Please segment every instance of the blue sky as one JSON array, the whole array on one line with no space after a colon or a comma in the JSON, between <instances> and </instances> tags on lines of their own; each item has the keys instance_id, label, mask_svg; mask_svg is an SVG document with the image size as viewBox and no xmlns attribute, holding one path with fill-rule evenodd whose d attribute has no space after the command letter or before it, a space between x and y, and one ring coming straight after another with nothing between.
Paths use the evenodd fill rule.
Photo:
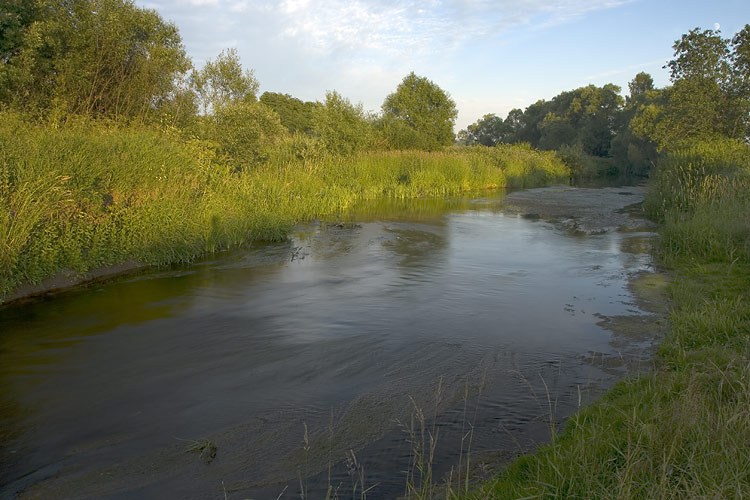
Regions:
<instances>
[{"instance_id":1,"label":"blue sky","mask_svg":"<svg viewBox=\"0 0 750 500\"><path fill-rule=\"evenodd\" d=\"M750 22L750 0L437 0L415 1L373 0L135 0L138 6L156 9L163 18L178 25L188 53L198 68L225 48L236 48L245 67L254 71L263 91L284 92L304 100L323 100L326 90L336 90L367 110L378 111L384 99L410 71L429 78L451 94L459 110L456 132L490 112L504 117L513 107L524 108L539 99L548 99L561 92L590 84L616 83L627 93L627 84L639 70L650 73L658 86L668 85L668 73L661 67L672 57L672 43L692 28L719 28L727 38Z\"/></svg>"}]
</instances>

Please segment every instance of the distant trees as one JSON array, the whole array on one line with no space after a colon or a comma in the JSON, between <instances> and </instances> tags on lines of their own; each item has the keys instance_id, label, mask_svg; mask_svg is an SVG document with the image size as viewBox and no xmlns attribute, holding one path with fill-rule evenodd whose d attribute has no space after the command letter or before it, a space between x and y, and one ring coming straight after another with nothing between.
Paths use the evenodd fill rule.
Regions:
<instances>
[{"instance_id":1,"label":"distant trees","mask_svg":"<svg viewBox=\"0 0 750 500\"><path fill-rule=\"evenodd\" d=\"M313 108L313 131L323 142L328 151L340 154L351 154L366 149L370 144L372 137L372 129L361 104L355 105L335 91L328 91L324 103Z\"/></svg>"},{"instance_id":2,"label":"distant trees","mask_svg":"<svg viewBox=\"0 0 750 500\"><path fill-rule=\"evenodd\" d=\"M516 109L511 111L505 121L494 115L486 115L461 133L462 141L469 144L481 144L491 146L501 142L529 142L532 146L544 149L558 149L565 145L579 144L584 152L590 155L604 157L608 156L616 129L618 114L623 104L623 99L619 96L620 88L612 84L608 84L602 87L591 85L570 91L563 92L549 101L540 100L523 111Z\"/></svg>"},{"instance_id":3,"label":"distant trees","mask_svg":"<svg viewBox=\"0 0 750 500\"><path fill-rule=\"evenodd\" d=\"M466 145L479 144L486 146L493 146L502 142L511 142L514 134L512 126L501 118L494 114L486 114L479 120L473 124L469 125L466 130L459 131L458 142Z\"/></svg>"},{"instance_id":4,"label":"distant trees","mask_svg":"<svg viewBox=\"0 0 750 500\"><path fill-rule=\"evenodd\" d=\"M279 116L282 124L292 133L297 132L311 134L313 129L313 111L316 106L315 102L305 102L288 94L272 92L264 92L260 97L260 102L273 109Z\"/></svg>"},{"instance_id":5,"label":"distant trees","mask_svg":"<svg viewBox=\"0 0 750 500\"><path fill-rule=\"evenodd\" d=\"M403 79L394 92L385 97L382 107L382 116L378 124L379 129L390 146L399 149L425 149L430 150L453 144L455 136L453 130L457 113L456 105L449 95L436 84L424 77L417 76L413 71Z\"/></svg>"}]
</instances>

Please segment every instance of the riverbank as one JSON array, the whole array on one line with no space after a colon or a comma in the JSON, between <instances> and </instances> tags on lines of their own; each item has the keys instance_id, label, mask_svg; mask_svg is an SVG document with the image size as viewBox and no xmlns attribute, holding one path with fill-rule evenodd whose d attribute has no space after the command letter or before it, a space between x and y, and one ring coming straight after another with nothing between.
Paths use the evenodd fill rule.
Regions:
<instances>
[{"instance_id":1,"label":"riverbank","mask_svg":"<svg viewBox=\"0 0 750 500\"><path fill-rule=\"evenodd\" d=\"M439 152L405 151L371 151L349 156L296 152L294 142L278 145L265 161L246 170L223 164L213 143L185 137L176 131L88 122L57 128L30 122L18 115L5 112L0 123L0 237L0 303L107 275L106 270L118 270L125 262L147 267L192 262L196 257L258 241L283 240L295 223L342 212L359 200L449 195L508 186L533 186L568 180L569 170L552 152L541 152L522 146L454 148Z\"/></svg>"},{"instance_id":2,"label":"riverbank","mask_svg":"<svg viewBox=\"0 0 750 500\"><path fill-rule=\"evenodd\" d=\"M750 152L745 144L727 141L692 145L672 151L661 160L650 186L646 208L660 223L661 238L657 253L662 264L669 268L674 280L669 285L671 332L659 347L655 368L647 374L621 381L604 398L570 418L562 435L553 435L553 443L515 461L469 497L474 498L512 499L519 498L741 498L750 488L750 365L750 230L746 217L750 201Z\"/></svg>"},{"instance_id":3,"label":"riverbank","mask_svg":"<svg viewBox=\"0 0 750 500\"><path fill-rule=\"evenodd\" d=\"M2 311L0 322L6 353L0 375L8 418L4 470L8 491L30 498L54 495L72 498L163 494L194 499L226 494L230 498L300 498L300 474L308 498L324 498L327 485L339 486L338 497L351 496L351 475L346 460L353 449L372 499L392 499L404 493L410 448L404 429L419 408L429 424L435 414L439 431L432 478L437 481L455 465L467 422L474 426L471 465L493 450L529 450L548 435L547 389L554 401L554 420L564 419L638 364L647 363L650 349L642 340L604 330L598 323L637 311L627 287L628 277L648 269L651 259L641 243L642 233L611 231L586 236L570 230L553 218L522 217L509 208L513 197L499 191L475 197L389 200L360 204L337 221L297 225L287 241L218 254L190 265L146 273ZM612 193L613 203L637 202L638 197ZM597 190L575 190L582 201Z\"/></svg>"}]
</instances>

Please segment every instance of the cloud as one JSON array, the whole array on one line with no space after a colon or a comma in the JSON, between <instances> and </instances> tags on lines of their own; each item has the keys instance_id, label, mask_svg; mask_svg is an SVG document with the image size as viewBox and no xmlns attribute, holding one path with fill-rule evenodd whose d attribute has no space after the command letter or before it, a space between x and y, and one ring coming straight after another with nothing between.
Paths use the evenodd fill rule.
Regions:
<instances>
[{"instance_id":1,"label":"cloud","mask_svg":"<svg viewBox=\"0 0 750 500\"><path fill-rule=\"evenodd\" d=\"M235 13L240 13L245 12L248 8L248 2L245 0L241 0L243 1L238 1L232 2L229 6L229 11Z\"/></svg>"},{"instance_id":2,"label":"cloud","mask_svg":"<svg viewBox=\"0 0 750 500\"><path fill-rule=\"evenodd\" d=\"M228 47L236 47L244 66L254 69L263 89L289 93L305 100L323 99L325 90L337 90L354 101L362 101L366 109L378 110L385 95L393 90L404 75L411 71L426 75L448 90L458 92L467 76L456 69L468 57L478 54L487 61L498 56L504 46L514 44L520 38L527 40L526 46L533 46L541 30L578 19L590 12L617 7L633 0L135 0L140 5L155 8L165 19L175 23L180 30L188 53L198 68ZM462 120L469 120L474 111L462 110ZM468 110L479 109L480 104L464 103ZM495 71L484 63L481 71ZM497 103L495 110L504 109Z\"/></svg>"},{"instance_id":3,"label":"cloud","mask_svg":"<svg viewBox=\"0 0 750 500\"><path fill-rule=\"evenodd\" d=\"M375 0L285 0L279 4L278 14L285 19L282 36L299 40L307 50L320 54L366 51L378 51L394 56L412 58L439 54L480 38L496 37L516 26L548 27L571 21L591 11L615 7L633 0L523 0L519 1L459 0L434 1L430 2Z\"/></svg>"},{"instance_id":4,"label":"cloud","mask_svg":"<svg viewBox=\"0 0 750 500\"><path fill-rule=\"evenodd\" d=\"M636 71L642 71L651 68L660 67L665 63L668 58L666 57L663 59L654 60L647 62L641 63L618 68L587 76L583 79L590 81L594 81L615 76L627 74L634 75Z\"/></svg>"}]
</instances>

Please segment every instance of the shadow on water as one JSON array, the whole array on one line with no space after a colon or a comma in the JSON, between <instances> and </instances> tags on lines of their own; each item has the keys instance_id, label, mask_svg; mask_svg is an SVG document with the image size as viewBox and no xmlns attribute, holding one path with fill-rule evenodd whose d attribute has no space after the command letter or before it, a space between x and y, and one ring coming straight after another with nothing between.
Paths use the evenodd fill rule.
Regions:
<instances>
[{"instance_id":1,"label":"shadow on water","mask_svg":"<svg viewBox=\"0 0 750 500\"><path fill-rule=\"evenodd\" d=\"M148 272L0 311L2 466L0 476L3 498L22 494L68 498L205 497L257 498L299 498L301 487L309 498L324 498L329 483L349 497L354 479L352 451L371 489L368 498L391 498L403 492L411 450L404 431L418 407L441 434L434 464L439 477L456 464L470 413L476 463L526 450L549 435L550 422L560 421L626 372L618 342L600 325L603 317L627 314L642 315L627 287L629 276L649 268L647 233L575 235L551 222L503 212L502 193L474 199L372 201L361 204L345 216L299 226L287 243L257 246L207 259L189 267ZM437 384L442 388L439 402L434 401Z\"/></svg>"}]
</instances>

